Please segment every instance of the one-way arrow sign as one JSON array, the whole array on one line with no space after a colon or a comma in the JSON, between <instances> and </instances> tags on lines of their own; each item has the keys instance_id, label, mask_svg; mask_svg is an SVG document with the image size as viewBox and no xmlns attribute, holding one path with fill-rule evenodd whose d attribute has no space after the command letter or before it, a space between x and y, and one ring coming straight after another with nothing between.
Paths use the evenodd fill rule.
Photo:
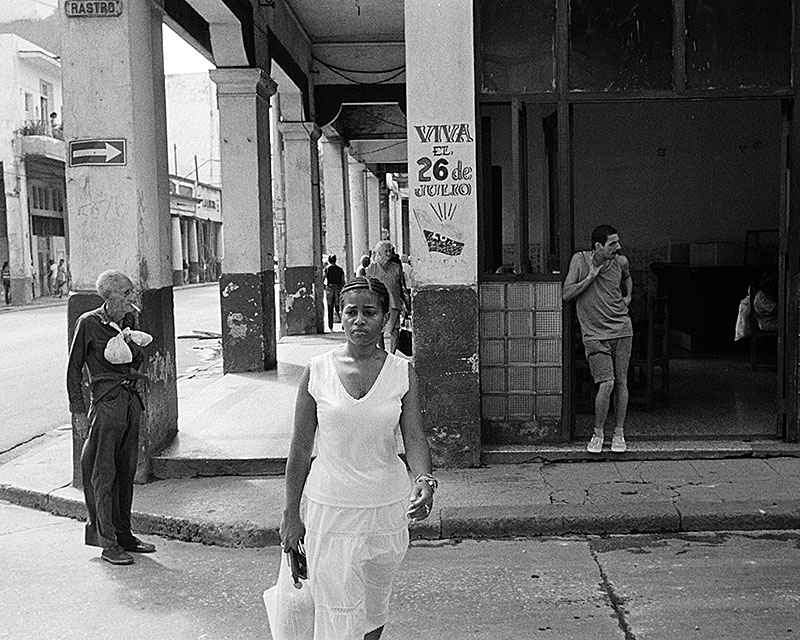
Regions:
<instances>
[{"instance_id":1,"label":"one-way arrow sign","mask_svg":"<svg viewBox=\"0 0 800 640\"><path fill-rule=\"evenodd\" d=\"M103 139L101 140L82 140L69 142L69 166L94 165L121 166L127 164L126 139Z\"/></svg>"}]
</instances>

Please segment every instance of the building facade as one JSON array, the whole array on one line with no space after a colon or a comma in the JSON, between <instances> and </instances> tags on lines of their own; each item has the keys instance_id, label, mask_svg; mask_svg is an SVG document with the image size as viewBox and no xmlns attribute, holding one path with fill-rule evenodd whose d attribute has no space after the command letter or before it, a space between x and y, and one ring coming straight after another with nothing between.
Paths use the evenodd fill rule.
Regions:
<instances>
[{"instance_id":1,"label":"building facade","mask_svg":"<svg viewBox=\"0 0 800 640\"><path fill-rule=\"evenodd\" d=\"M49 295L48 273L51 262L68 261L68 219L66 209L65 170L65 146L60 116L62 108L60 62L57 56L14 34L0 34L0 81L4 88L0 100L0 160L3 168L0 207L0 260L8 260L11 273L11 304L24 304L36 296Z\"/></svg>"},{"instance_id":2,"label":"building facade","mask_svg":"<svg viewBox=\"0 0 800 640\"><path fill-rule=\"evenodd\" d=\"M222 228L221 195L220 187L176 176L170 174L170 208L173 274L173 282L176 286L190 283L217 282L222 272L223 245Z\"/></svg>"},{"instance_id":3,"label":"building facade","mask_svg":"<svg viewBox=\"0 0 800 640\"><path fill-rule=\"evenodd\" d=\"M189 1L192 11L128 5L121 15L100 19L68 18L65 56L72 59L70 92L95 114L101 101L81 64L81 43L100 36L139 54L107 68L138 92L116 97L123 117L65 122L68 137L95 131L128 139L134 152L123 183L110 171L75 172L76 181L89 180L101 190L125 183L130 208L146 193L156 211L170 151L159 135L164 119L156 30L163 18L213 59L220 124L220 170L225 186L225 263L221 281L225 371L257 370L275 366L274 307L279 303L287 332L322 331L321 256L331 229L327 211L341 211L345 235L332 236L355 256L385 235L413 257L414 361L420 376L424 415L437 464L475 465L505 451L528 454L542 444L581 441L590 422L580 409L592 392L585 383L573 307L561 301L561 287L572 252L589 247L588 234L600 222L617 226L634 274L634 323L643 345L653 300L669 298L669 325L657 319L671 346L669 373L636 365L631 382L635 397L659 386L666 407L629 413L630 433L637 438L798 438L798 272L798 173L790 171L800 152L796 113L798 1L774 0L766 3L678 0L606 3L581 0L464 0L357 3ZM779 332L769 351L775 373L760 377L732 340L738 304L755 280L766 274L778 279ZM127 247L125 257L136 272L158 260L143 242ZM172 278L152 278L152 267L142 283L167 310ZM277 67L290 79L297 92L281 97L280 118L271 117L282 82ZM395 195L395 174L408 176L408 210ZM171 239L155 218L138 236ZM92 236L93 228L70 225L73 236ZM70 207L81 206L86 194L70 191ZM274 299L275 278L281 280L281 298ZM95 266L89 261L78 270L87 275Z\"/></svg>"}]
</instances>

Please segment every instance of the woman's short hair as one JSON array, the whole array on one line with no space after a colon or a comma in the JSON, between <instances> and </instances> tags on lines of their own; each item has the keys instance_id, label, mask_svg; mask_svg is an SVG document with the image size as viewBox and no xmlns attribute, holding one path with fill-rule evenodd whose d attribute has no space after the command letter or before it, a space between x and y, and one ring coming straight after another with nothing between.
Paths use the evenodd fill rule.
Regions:
<instances>
[{"instance_id":1,"label":"woman's short hair","mask_svg":"<svg viewBox=\"0 0 800 640\"><path fill-rule=\"evenodd\" d=\"M373 253L377 253L387 248L391 254L393 247L391 241L387 240L379 240L375 245L373 249Z\"/></svg>"},{"instance_id":2,"label":"woman's short hair","mask_svg":"<svg viewBox=\"0 0 800 640\"><path fill-rule=\"evenodd\" d=\"M99 275L96 282L96 290L98 294L103 300L107 300L111 292L115 289L117 285L125 284L126 285L131 282L130 278L120 271L118 270L106 270Z\"/></svg>"},{"instance_id":3,"label":"woman's short hair","mask_svg":"<svg viewBox=\"0 0 800 640\"><path fill-rule=\"evenodd\" d=\"M384 313L388 313L390 305L390 299L388 291L385 285L378 279L370 277L355 277L348 281L341 290L340 295L340 305L343 309L345 302L345 294L352 291L361 290L367 290L375 294L378 298L381 308Z\"/></svg>"}]
</instances>

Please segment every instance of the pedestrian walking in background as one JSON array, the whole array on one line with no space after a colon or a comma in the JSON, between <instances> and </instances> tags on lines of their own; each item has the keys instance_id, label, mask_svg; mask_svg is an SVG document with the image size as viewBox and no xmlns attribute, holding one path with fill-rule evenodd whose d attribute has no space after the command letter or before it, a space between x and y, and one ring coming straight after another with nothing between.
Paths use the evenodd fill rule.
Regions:
<instances>
[{"instance_id":1,"label":"pedestrian walking in background","mask_svg":"<svg viewBox=\"0 0 800 640\"><path fill-rule=\"evenodd\" d=\"M601 453L604 439L604 427L609 410L612 394L615 401L615 427L611 448L612 452L621 453L625 451L624 426L628 402L627 373L632 348L633 332L629 311L632 295L632 282L628 259L620 253L621 248L617 230L609 225L601 225L594 229L591 236L592 250L578 252L572 257L562 292L563 301L576 299L576 309L582 333L582 339L591 374L598 387L595 403L595 427L587 449L590 453Z\"/></svg>"},{"instance_id":2,"label":"pedestrian walking in background","mask_svg":"<svg viewBox=\"0 0 800 640\"><path fill-rule=\"evenodd\" d=\"M10 270L8 261L5 261L2 266L2 282L4 290L5 296L5 304L8 305L11 303L10 292Z\"/></svg>"},{"instance_id":3,"label":"pedestrian walking in background","mask_svg":"<svg viewBox=\"0 0 800 640\"><path fill-rule=\"evenodd\" d=\"M379 344L382 348L386 348L393 355L396 351L399 333L400 315L406 310L405 287L402 266L398 257L394 258L395 253L391 243L387 240L378 241L373 250L373 260L366 270L366 276L379 279L387 288L390 298L389 318L380 337Z\"/></svg>"},{"instance_id":4,"label":"pedestrian walking in background","mask_svg":"<svg viewBox=\"0 0 800 640\"><path fill-rule=\"evenodd\" d=\"M52 297L56 295L55 289L56 281L57 277L58 267L53 259L48 260L48 269L47 278L48 294Z\"/></svg>"},{"instance_id":5,"label":"pedestrian walking in background","mask_svg":"<svg viewBox=\"0 0 800 640\"><path fill-rule=\"evenodd\" d=\"M64 259L60 259L57 267L56 280L56 290L59 298L63 297L64 289L67 283L67 271Z\"/></svg>"},{"instance_id":6,"label":"pedestrian walking in background","mask_svg":"<svg viewBox=\"0 0 800 640\"><path fill-rule=\"evenodd\" d=\"M356 270L355 276L359 277L365 277L367 267L371 264L371 259L369 255L362 255L360 259L360 263Z\"/></svg>"},{"instance_id":7,"label":"pedestrian walking in background","mask_svg":"<svg viewBox=\"0 0 800 640\"><path fill-rule=\"evenodd\" d=\"M38 282L37 277L36 269L33 260L31 262L31 283L32 299L37 297Z\"/></svg>"},{"instance_id":8,"label":"pedestrian walking in background","mask_svg":"<svg viewBox=\"0 0 800 640\"><path fill-rule=\"evenodd\" d=\"M413 268L410 262L410 257L405 254L401 254L400 259L403 272L405 286L406 298L408 305L408 313L411 314L411 289L413 286Z\"/></svg>"},{"instance_id":9,"label":"pedestrian walking in background","mask_svg":"<svg viewBox=\"0 0 800 640\"><path fill-rule=\"evenodd\" d=\"M425 519L431 512L436 481L432 475L429 449L422 428L417 377L410 363L375 346L389 315L389 293L379 280L358 277L345 284L341 292L342 318L347 344L312 359L304 372L297 392L294 432L286 469L286 502L280 532L284 552L306 548L309 576L303 587L309 587L313 602L313 639L378 640L386 622L392 583L408 548L408 518ZM397 455L396 432L402 433L408 465L415 480L411 483L405 464ZM274 640L283 640L280 621L269 617ZM317 456L311 465L315 440Z\"/></svg>"},{"instance_id":10,"label":"pedestrian walking in background","mask_svg":"<svg viewBox=\"0 0 800 640\"><path fill-rule=\"evenodd\" d=\"M339 322L341 322L340 309L340 293L345 282L345 277L344 270L336 264L337 258L335 254L328 256L328 263L325 267L323 276L325 287L325 292L327 308L327 316L329 329L332 331L333 325L334 311Z\"/></svg>"},{"instance_id":11,"label":"pedestrian walking in background","mask_svg":"<svg viewBox=\"0 0 800 640\"><path fill-rule=\"evenodd\" d=\"M131 531L131 510L138 449L139 423L144 404L136 385L144 376L138 372L143 360L142 348L152 342L152 336L135 330L136 296L131 280L120 271L110 270L100 274L96 284L97 293L104 301L103 305L80 316L76 325L67 367L67 389L74 427L85 442L81 457L81 470L88 517L85 533L85 545L103 547L101 558L114 565L132 564L134 560L128 552L146 553L155 551L155 546L135 538ZM88 415L85 407L81 382L84 365L88 370L91 398Z\"/></svg>"}]
</instances>

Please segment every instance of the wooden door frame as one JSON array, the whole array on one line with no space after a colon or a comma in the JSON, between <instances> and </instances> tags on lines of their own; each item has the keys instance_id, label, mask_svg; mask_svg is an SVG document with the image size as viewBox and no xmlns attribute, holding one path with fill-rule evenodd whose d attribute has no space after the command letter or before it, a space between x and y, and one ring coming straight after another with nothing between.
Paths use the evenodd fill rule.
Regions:
<instances>
[{"instance_id":1,"label":"wooden door frame","mask_svg":"<svg viewBox=\"0 0 800 640\"><path fill-rule=\"evenodd\" d=\"M784 283L784 305L779 316L785 323L781 335L784 339L782 347L783 367L784 411L779 424L779 435L790 442L800 442L800 425L798 413L798 381L800 377L800 355L798 345L798 332L800 328L800 120L800 105L795 95L790 110L787 168L789 176L787 193L788 203L782 210L782 221L780 242ZM800 12L797 8L798 3L794 2L792 85L796 89L800 80L800 46Z\"/></svg>"}]
</instances>

